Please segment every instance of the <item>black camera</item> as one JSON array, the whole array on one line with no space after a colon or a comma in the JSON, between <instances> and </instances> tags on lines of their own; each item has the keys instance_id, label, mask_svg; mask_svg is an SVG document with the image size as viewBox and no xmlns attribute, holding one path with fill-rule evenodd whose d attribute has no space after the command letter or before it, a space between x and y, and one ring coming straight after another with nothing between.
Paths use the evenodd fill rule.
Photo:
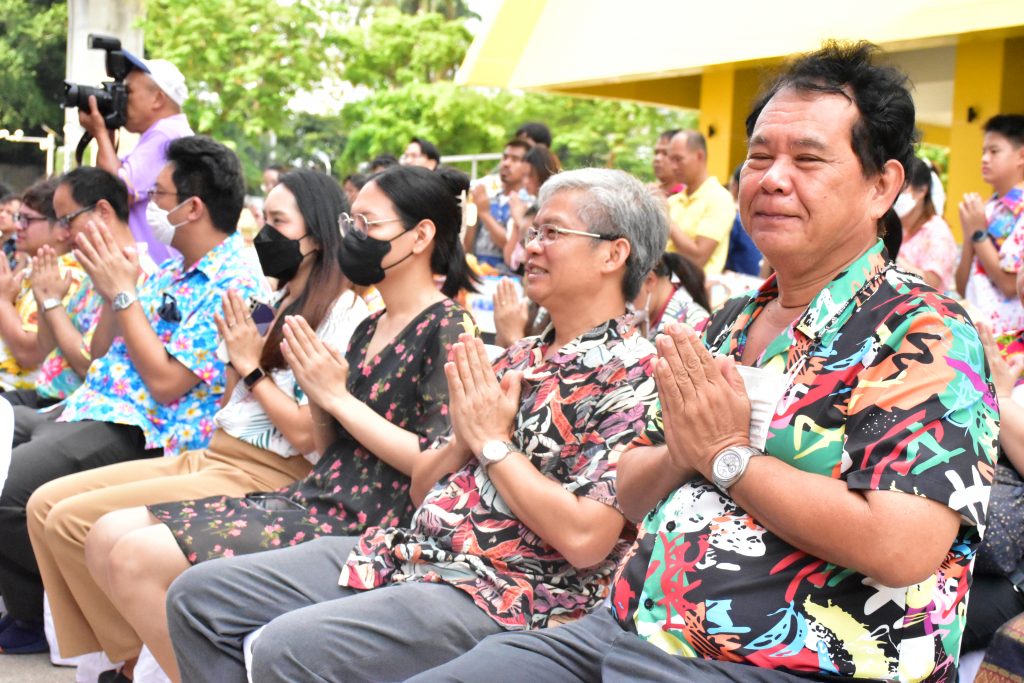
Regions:
<instances>
[{"instance_id":1,"label":"black camera","mask_svg":"<svg viewBox=\"0 0 1024 683\"><path fill-rule=\"evenodd\" d=\"M114 81L104 83L99 87L86 86L65 81L64 107L89 110L89 96L95 96L98 111L102 114L107 128L113 130L118 129L126 124L127 91L124 80L133 67L121 46L120 40L115 37L91 33L88 37L88 48L93 49L101 49L106 51L105 65L107 75Z\"/></svg>"}]
</instances>

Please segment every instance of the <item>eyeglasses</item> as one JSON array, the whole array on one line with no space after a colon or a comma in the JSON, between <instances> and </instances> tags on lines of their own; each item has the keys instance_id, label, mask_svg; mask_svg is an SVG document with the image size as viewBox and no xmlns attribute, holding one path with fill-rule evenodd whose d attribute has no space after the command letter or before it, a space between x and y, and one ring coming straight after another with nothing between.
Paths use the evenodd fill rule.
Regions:
<instances>
[{"instance_id":1,"label":"eyeglasses","mask_svg":"<svg viewBox=\"0 0 1024 683\"><path fill-rule=\"evenodd\" d=\"M179 192L164 191L160 190L155 186L146 191L147 199L152 201L156 196L161 195L169 195L177 197L179 196Z\"/></svg>"},{"instance_id":2,"label":"eyeglasses","mask_svg":"<svg viewBox=\"0 0 1024 683\"><path fill-rule=\"evenodd\" d=\"M400 218L389 218L370 221L362 214L358 214L350 215L346 213L340 213L338 220L338 225L339 229L343 235L350 231L363 236L367 234L369 228L374 225L400 221Z\"/></svg>"},{"instance_id":3,"label":"eyeglasses","mask_svg":"<svg viewBox=\"0 0 1024 683\"><path fill-rule=\"evenodd\" d=\"M60 228L69 229L72 221L79 216L90 211L95 208L96 204L93 204L80 209L57 219L56 223Z\"/></svg>"},{"instance_id":4,"label":"eyeglasses","mask_svg":"<svg viewBox=\"0 0 1024 683\"><path fill-rule=\"evenodd\" d=\"M523 242L524 246L538 238L542 244L551 244L558 240L559 235L563 234L583 236L605 241L613 241L620 238L620 235L607 235L584 231L565 228L549 224L538 225L527 228Z\"/></svg>"},{"instance_id":5,"label":"eyeglasses","mask_svg":"<svg viewBox=\"0 0 1024 683\"><path fill-rule=\"evenodd\" d=\"M12 215L12 219L15 224L21 226L28 227L32 222L43 221L48 221L52 220L45 216L33 216L19 212Z\"/></svg>"}]
</instances>

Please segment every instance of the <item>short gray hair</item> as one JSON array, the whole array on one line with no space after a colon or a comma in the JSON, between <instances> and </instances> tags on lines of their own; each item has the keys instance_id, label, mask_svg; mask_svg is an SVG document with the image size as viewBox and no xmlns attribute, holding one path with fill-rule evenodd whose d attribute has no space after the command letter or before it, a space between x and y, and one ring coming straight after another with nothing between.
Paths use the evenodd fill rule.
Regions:
<instances>
[{"instance_id":1,"label":"short gray hair","mask_svg":"<svg viewBox=\"0 0 1024 683\"><path fill-rule=\"evenodd\" d=\"M621 236L627 240L631 247L622 284L622 290L627 302L635 298L645 277L655 266L665 250L669 229L667 216L659 203L639 180L620 170L596 168L586 168L555 174L542 185L538 199L541 206L561 192L581 192L578 202L580 216L590 231L600 234Z\"/></svg>"}]
</instances>

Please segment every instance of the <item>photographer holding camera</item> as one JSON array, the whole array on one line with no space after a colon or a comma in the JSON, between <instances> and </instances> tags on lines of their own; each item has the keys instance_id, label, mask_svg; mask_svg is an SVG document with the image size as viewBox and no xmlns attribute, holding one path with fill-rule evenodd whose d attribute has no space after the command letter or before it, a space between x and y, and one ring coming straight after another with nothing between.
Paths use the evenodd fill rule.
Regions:
<instances>
[{"instance_id":1,"label":"photographer holding camera","mask_svg":"<svg viewBox=\"0 0 1024 683\"><path fill-rule=\"evenodd\" d=\"M124 79L127 94L124 129L142 135L134 150L122 158L118 158L111 131L93 95L88 98L88 108L79 109L79 123L98 143L96 166L120 177L128 187L131 206L129 224L136 241L147 243L151 258L159 264L174 253L169 248L171 234L155 235L147 219L148 192L154 185L157 175L166 163L166 149L173 140L194 134L180 108L188 95L184 77L178 68L169 61L160 59L143 60L123 50L129 70ZM176 222L173 208L168 214L171 223Z\"/></svg>"}]
</instances>

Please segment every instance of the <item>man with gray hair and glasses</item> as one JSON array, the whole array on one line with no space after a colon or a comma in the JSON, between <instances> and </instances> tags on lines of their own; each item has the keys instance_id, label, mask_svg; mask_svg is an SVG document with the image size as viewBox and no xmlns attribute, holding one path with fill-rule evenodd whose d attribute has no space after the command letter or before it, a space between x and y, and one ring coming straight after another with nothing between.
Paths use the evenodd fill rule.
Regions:
<instances>
[{"instance_id":1,"label":"man with gray hair and glasses","mask_svg":"<svg viewBox=\"0 0 1024 683\"><path fill-rule=\"evenodd\" d=\"M667 219L641 182L620 171L586 169L554 175L541 189L539 214L526 242L525 292L550 312L552 324L543 334L514 343L491 368L481 341L463 334L447 367L453 432L424 453L414 468L411 495L420 505L409 528L370 528L360 538L326 537L291 548L198 564L173 583L168 598L169 627L185 681L245 681L241 643L246 634L270 622L253 646L254 681L342 680L401 680L461 655L486 636L508 630L534 629L577 618L598 606L608 592L612 574L635 533L619 507L616 495L616 467L620 451L637 436L654 408L653 347L635 328L626 308L667 242Z\"/></svg>"}]
</instances>

